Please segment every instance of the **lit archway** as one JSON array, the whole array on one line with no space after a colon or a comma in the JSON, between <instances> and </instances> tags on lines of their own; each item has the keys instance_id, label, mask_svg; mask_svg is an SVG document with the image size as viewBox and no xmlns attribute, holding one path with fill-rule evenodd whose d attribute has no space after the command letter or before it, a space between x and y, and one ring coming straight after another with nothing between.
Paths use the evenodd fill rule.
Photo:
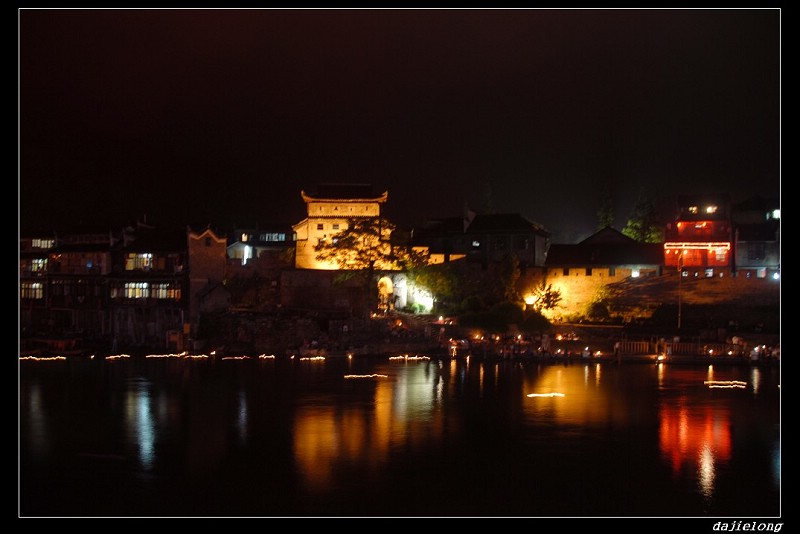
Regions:
<instances>
[{"instance_id":1,"label":"lit archway","mask_svg":"<svg viewBox=\"0 0 800 534\"><path fill-rule=\"evenodd\" d=\"M392 280L388 276L384 276L379 279L378 284L379 305L379 309L386 311L393 309L394 305L393 295L394 297L394 285Z\"/></svg>"}]
</instances>

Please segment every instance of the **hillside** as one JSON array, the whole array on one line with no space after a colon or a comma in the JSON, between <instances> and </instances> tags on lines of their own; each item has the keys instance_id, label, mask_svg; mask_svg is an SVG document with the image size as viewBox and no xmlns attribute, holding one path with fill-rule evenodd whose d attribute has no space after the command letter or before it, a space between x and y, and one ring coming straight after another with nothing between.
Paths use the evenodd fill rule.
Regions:
<instances>
[{"instance_id":1,"label":"hillside","mask_svg":"<svg viewBox=\"0 0 800 534\"><path fill-rule=\"evenodd\" d=\"M737 326L743 329L779 331L781 294L779 281L764 279L728 276L711 278L689 276L679 281L677 272L671 271L660 276L629 278L607 286L607 303L612 317L635 318L650 318L653 323L674 324L677 319L679 296L683 326L693 326L703 328Z\"/></svg>"}]
</instances>

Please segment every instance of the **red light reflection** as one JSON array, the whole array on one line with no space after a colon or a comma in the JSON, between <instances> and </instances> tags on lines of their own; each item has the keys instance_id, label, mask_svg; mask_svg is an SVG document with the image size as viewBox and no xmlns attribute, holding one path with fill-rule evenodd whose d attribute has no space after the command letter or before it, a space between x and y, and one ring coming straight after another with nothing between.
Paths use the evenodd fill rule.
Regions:
<instances>
[{"instance_id":1,"label":"red light reflection","mask_svg":"<svg viewBox=\"0 0 800 534\"><path fill-rule=\"evenodd\" d=\"M690 407L686 406L685 399L680 399L677 405L662 405L660 412L659 442L662 453L669 458L674 474L680 472L683 465L698 462L702 455L710 451L713 455L715 462L728 461L731 456L731 417L728 408L710 406Z\"/></svg>"}]
</instances>

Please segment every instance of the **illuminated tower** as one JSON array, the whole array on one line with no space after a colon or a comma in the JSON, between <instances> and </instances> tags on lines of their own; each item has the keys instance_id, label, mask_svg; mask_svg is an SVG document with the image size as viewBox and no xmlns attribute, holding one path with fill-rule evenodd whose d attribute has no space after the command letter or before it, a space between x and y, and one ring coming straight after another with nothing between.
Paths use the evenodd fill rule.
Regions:
<instances>
[{"instance_id":1,"label":"illuminated tower","mask_svg":"<svg viewBox=\"0 0 800 534\"><path fill-rule=\"evenodd\" d=\"M313 196L301 190L301 195L307 207L307 217L292 227L296 235L296 247L295 266L299 269L313 269L334 270L340 268L334 263L325 263L317 260L314 247L322 240L329 239L337 233L347 228L347 219L358 218L373 218L381 216L381 207L388 199L388 190L377 196L372 193L372 186L368 184L320 184Z\"/></svg>"}]
</instances>

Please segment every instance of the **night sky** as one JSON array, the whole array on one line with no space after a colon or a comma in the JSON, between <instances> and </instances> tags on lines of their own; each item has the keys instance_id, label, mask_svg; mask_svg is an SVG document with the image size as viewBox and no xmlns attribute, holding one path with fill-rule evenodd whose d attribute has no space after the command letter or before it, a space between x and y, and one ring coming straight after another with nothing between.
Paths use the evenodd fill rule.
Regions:
<instances>
[{"instance_id":1,"label":"night sky","mask_svg":"<svg viewBox=\"0 0 800 534\"><path fill-rule=\"evenodd\" d=\"M621 229L639 195L649 196L669 214L679 194L730 193L735 202L755 195L780 196L780 9L575 10L501 9L389 10L211 10L21 9L19 15L19 216L21 233L60 230L80 224L123 224L146 214L148 221L162 226L207 223L217 226L300 222L306 209L299 193L324 182L373 183L376 193L389 190L386 214L404 227L430 218L461 215L466 205L480 212L517 212L549 228L555 242L573 242L595 231L601 201L610 191L615 207L615 226Z\"/></svg>"}]
</instances>

